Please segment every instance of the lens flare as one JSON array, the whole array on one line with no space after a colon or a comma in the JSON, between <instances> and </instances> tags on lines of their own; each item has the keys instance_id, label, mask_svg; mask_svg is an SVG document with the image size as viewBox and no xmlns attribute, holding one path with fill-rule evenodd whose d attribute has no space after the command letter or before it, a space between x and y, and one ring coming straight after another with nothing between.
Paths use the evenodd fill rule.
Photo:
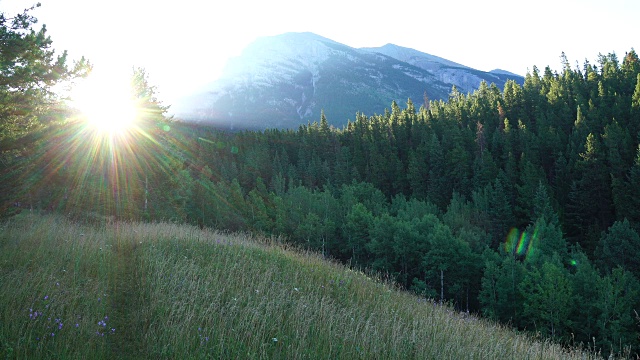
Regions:
<instances>
[{"instance_id":1,"label":"lens flare","mask_svg":"<svg viewBox=\"0 0 640 360\"><path fill-rule=\"evenodd\" d=\"M536 226L532 234L525 231L520 232L517 228L512 228L508 233L506 241L504 245L504 249L506 252L518 257L525 259L532 254L535 250L535 243L538 237L538 230Z\"/></svg>"}]
</instances>

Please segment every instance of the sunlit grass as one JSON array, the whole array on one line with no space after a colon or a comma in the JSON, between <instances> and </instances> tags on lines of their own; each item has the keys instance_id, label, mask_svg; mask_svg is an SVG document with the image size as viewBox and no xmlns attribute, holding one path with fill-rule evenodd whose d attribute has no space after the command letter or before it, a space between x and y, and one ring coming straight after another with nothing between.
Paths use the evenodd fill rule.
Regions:
<instances>
[{"instance_id":1,"label":"sunlit grass","mask_svg":"<svg viewBox=\"0 0 640 360\"><path fill-rule=\"evenodd\" d=\"M395 289L391 285L322 259L319 255L288 250L275 239L255 239L248 235L219 233L194 227L169 224L105 224L88 226L71 223L59 217L22 216L0 224L0 358L118 358L331 359L543 359L591 358L579 351L567 352L557 345L536 341L498 325L480 320ZM42 312L34 320L33 311Z\"/></svg>"}]
</instances>

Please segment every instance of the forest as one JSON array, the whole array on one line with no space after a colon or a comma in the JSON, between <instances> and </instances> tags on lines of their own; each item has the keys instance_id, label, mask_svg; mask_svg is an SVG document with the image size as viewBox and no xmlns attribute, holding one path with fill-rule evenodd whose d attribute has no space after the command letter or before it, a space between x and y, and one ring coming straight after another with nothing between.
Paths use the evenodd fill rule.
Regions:
<instances>
[{"instance_id":1,"label":"forest","mask_svg":"<svg viewBox=\"0 0 640 360\"><path fill-rule=\"evenodd\" d=\"M330 127L325 115L296 129L230 132L170 118L143 68L132 71L134 96L141 111L135 131L107 137L87 127L75 111L52 90L53 85L86 74L91 66L83 59L68 67L65 54L55 57L46 32L28 32L31 19L26 11L18 20L1 17L3 43L2 62L0 92L0 215L5 218L24 211L61 213L73 219L91 222L116 221L171 221L227 230L285 236L290 243L359 269L384 274L404 288L417 294L569 345L590 344L604 352L640 353L640 259L635 252L640 246L640 60L632 48L620 62L616 54L599 55L596 62L572 66L563 53L561 72L533 67L522 86L510 80L502 89L484 82L474 93L463 94L453 88L447 102L425 100L418 108L410 98L402 108L393 101L385 112L371 117L356 113L343 128Z\"/></svg>"}]
</instances>

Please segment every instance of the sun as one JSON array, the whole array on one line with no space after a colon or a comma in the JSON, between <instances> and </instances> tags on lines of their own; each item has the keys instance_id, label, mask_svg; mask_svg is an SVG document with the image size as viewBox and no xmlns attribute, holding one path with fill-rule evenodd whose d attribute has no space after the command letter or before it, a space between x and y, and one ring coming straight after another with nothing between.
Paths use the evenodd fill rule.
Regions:
<instances>
[{"instance_id":1,"label":"sun","mask_svg":"<svg viewBox=\"0 0 640 360\"><path fill-rule=\"evenodd\" d=\"M70 95L72 106L78 110L89 126L99 131L110 135L123 133L129 131L135 124L138 112L135 102L132 96L131 79L123 75L101 71L93 71L89 76L77 84Z\"/></svg>"}]
</instances>

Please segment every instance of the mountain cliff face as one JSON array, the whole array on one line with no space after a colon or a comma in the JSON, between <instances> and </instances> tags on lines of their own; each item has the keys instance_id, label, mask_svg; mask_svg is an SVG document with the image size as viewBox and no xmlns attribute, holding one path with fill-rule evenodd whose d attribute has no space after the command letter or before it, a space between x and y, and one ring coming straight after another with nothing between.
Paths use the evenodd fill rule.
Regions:
<instances>
[{"instance_id":1,"label":"mountain cliff face","mask_svg":"<svg viewBox=\"0 0 640 360\"><path fill-rule=\"evenodd\" d=\"M523 77L502 72L483 72L431 55L389 44L379 48L356 49L311 33L287 33L279 36L260 38L244 50L240 56L229 61L221 78L208 86L206 90L177 102L172 108L178 117L190 121L208 122L223 128L236 129L296 128L301 124L319 120L321 109L325 112L329 122L338 127L345 125L348 119L354 119L356 112L362 112L368 115L385 112L393 100L402 105L411 97L417 107L422 104L425 92L430 100L446 99L453 85L463 92L470 92L477 88L482 80L496 84L500 89L509 78L522 83Z\"/></svg>"},{"instance_id":2,"label":"mountain cliff face","mask_svg":"<svg viewBox=\"0 0 640 360\"><path fill-rule=\"evenodd\" d=\"M503 88L504 84L508 79L512 79L522 83L523 77L501 70L497 69L490 72L484 72L432 55L428 54L412 49L390 44L381 47L375 48L362 48L365 50L378 53L383 54L425 70L443 83L450 84L449 88L454 85L463 93L467 93L472 92L477 89L480 83L484 81L489 84L493 83L500 88Z\"/></svg>"}]
</instances>

